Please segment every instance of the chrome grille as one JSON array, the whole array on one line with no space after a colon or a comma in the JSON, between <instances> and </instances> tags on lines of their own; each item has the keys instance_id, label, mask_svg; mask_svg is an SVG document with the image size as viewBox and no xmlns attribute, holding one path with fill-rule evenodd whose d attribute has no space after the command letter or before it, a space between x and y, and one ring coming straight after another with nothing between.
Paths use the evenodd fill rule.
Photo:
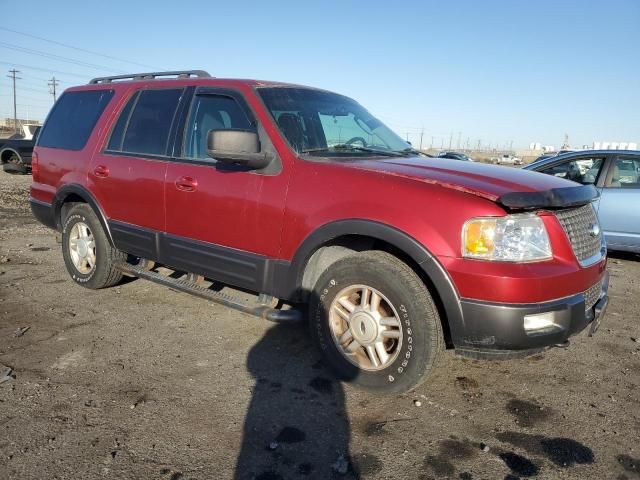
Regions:
<instances>
[{"instance_id":1,"label":"chrome grille","mask_svg":"<svg viewBox=\"0 0 640 480\"><path fill-rule=\"evenodd\" d=\"M584 263L594 263L589 260L593 260L597 261L602 245L601 233L599 229L599 224L596 213L591 203L578 208L568 209L559 211L555 214L561 224L571 243L572 248L578 260L584 265ZM597 234L593 236L593 230L597 226Z\"/></svg>"},{"instance_id":2,"label":"chrome grille","mask_svg":"<svg viewBox=\"0 0 640 480\"><path fill-rule=\"evenodd\" d=\"M596 304L600 297L602 289L602 282L600 281L588 289L583 293L585 301L585 310L588 311Z\"/></svg>"}]
</instances>

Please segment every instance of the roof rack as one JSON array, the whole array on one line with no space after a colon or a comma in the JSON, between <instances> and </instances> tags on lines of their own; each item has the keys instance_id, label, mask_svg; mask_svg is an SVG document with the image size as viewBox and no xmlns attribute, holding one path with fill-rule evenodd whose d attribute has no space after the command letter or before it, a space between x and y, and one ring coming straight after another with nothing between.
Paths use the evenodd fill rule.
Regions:
<instances>
[{"instance_id":1,"label":"roof rack","mask_svg":"<svg viewBox=\"0 0 640 480\"><path fill-rule=\"evenodd\" d=\"M211 75L207 72L203 70L187 70L183 71L167 71L143 73L132 74L93 78L88 84L99 84L122 80L124 81L129 80L144 80L157 79L161 77L166 77L170 76L178 78L188 78L192 77L201 78L211 78Z\"/></svg>"}]
</instances>

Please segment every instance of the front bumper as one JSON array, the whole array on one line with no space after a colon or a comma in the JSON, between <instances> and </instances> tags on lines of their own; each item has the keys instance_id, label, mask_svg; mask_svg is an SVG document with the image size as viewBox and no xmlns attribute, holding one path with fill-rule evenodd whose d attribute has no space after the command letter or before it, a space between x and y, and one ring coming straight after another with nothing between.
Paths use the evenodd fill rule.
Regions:
<instances>
[{"instance_id":1,"label":"front bumper","mask_svg":"<svg viewBox=\"0 0 640 480\"><path fill-rule=\"evenodd\" d=\"M587 292L556 300L535 304L504 304L484 302L473 300L461 300L464 323L464 332L460 338L454 339L456 353L474 358L503 359L530 355L541 351L551 346L564 344L572 336L590 327L589 334L593 334L602 321L608 302L609 275L605 271L597 299L589 299ZM525 316L546 314L553 319L553 325L540 331L526 331L524 324ZM589 308L588 303L594 303Z\"/></svg>"}]
</instances>

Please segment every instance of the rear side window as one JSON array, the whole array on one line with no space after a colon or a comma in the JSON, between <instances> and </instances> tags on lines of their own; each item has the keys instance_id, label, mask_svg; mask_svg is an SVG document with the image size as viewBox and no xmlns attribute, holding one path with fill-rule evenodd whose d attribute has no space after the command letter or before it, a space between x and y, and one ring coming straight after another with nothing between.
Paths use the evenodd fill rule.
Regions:
<instances>
[{"instance_id":1,"label":"rear side window","mask_svg":"<svg viewBox=\"0 0 640 480\"><path fill-rule=\"evenodd\" d=\"M80 150L84 148L91 133L106 106L114 94L113 90L93 90L91 91L80 91L64 93L55 105L38 137L38 146L70 150Z\"/></svg>"},{"instance_id":2,"label":"rear side window","mask_svg":"<svg viewBox=\"0 0 640 480\"><path fill-rule=\"evenodd\" d=\"M166 155L169 135L176 111L183 89L162 89L160 90L144 90L135 96L131 98L121 113L112 133L108 146L108 150L151 155Z\"/></svg>"}]
</instances>

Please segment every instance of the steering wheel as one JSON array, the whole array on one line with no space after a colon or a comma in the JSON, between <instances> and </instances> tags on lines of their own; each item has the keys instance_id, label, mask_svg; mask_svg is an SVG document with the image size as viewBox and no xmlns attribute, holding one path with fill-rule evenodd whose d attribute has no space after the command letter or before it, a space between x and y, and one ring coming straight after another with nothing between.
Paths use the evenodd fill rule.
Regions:
<instances>
[{"instance_id":1,"label":"steering wheel","mask_svg":"<svg viewBox=\"0 0 640 480\"><path fill-rule=\"evenodd\" d=\"M368 145L366 141L363 137L355 136L357 137L353 137L344 143L347 145L351 145L356 142L360 142L364 148L365 147Z\"/></svg>"}]
</instances>

